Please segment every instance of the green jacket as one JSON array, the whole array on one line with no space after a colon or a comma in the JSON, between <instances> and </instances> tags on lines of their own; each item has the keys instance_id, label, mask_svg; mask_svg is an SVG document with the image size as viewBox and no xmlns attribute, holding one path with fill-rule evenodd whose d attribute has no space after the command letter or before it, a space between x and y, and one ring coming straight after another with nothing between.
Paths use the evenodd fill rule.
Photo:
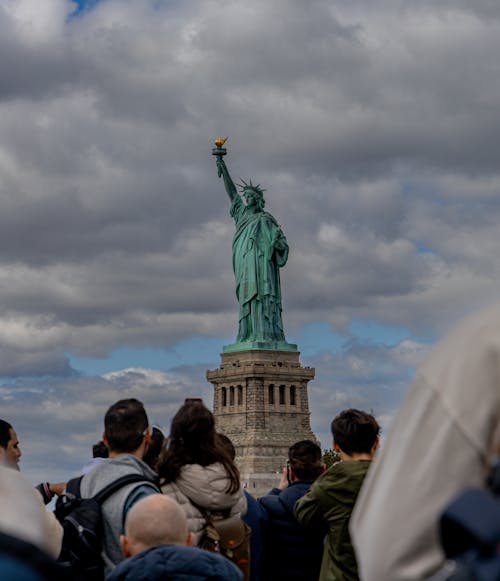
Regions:
<instances>
[{"instance_id":1,"label":"green jacket","mask_svg":"<svg viewBox=\"0 0 500 581\"><path fill-rule=\"evenodd\" d=\"M351 514L358 494L371 462L367 460L355 460L335 464L313 483L310 489L294 506L294 513L299 523L306 527L316 527L326 522L329 529L324 550L319 581L355 581L359 580L356 560L349 533L348 527Z\"/></svg>"}]
</instances>

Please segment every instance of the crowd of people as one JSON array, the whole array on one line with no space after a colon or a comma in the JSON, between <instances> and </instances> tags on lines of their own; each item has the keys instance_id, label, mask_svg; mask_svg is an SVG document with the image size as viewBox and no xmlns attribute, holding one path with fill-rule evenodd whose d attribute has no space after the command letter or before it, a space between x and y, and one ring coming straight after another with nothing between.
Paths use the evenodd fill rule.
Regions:
<instances>
[{"instance_id":1,"label":"crowd of people","mask_svg":"<svg viewBox=\"0 0 500 581\"><path fill-rule=\"evenodd\" d=\"M216 431L214 416L199 399L187 399L172 419L169 437L150 425L143 404L136 399L123 399L110 406L105 415L102 441L93 447L94 459L83 467L78 483L80 497L89 500L121 478L127 481L101 503L102 533L100 548L102 569L89 578L113 581L158 581L162 579L261 580L332 580L397 581L428 579L442 569L445 559L439 536L439 516L453 497L468 485L484 490L489 465L499 455L500 391L497 377L500 366L500 306L462 324L422 365L388 436L378 453L380 427L372 414L351 408L335 416L331 424L333 448L340 460L326 470L318 443L304 439L292 445L278 486L256 500L241 484L231 440ZM0 419L0 576L1 580L32 581L78 579L61 566L61 549L67 542L67 530L45 505L55 496L66 499L75 482L30 485L18 471L21 452L17 434L10 422ZM209 530L219 531L223 522L242 522L251 533L245 559L236 560L235 551L207 550Z\"/></svg>"}]
</instances>

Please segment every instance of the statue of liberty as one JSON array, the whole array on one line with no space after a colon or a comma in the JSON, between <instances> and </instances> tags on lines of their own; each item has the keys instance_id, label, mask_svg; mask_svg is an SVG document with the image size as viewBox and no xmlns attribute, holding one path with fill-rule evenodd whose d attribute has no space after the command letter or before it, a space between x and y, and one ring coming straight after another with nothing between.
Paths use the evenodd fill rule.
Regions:
<instances>
[{"instance_id":1,"label":"statue of liberty","mask_svg":"<svg viewBox=\"0 0 500 581\"><path fill-rule=\"evenodd\" d=\"M237 339L235 344L224 347L224 351L259 349L297 350L296 345L287 343L283 332L280 278L279 269L286 265L289 249L286 238L274 217L264 210L265 201L263 195L264 189L257 185L243 182L240 186L246 204L242 200L223 160L226 150L222 146L225 140L217 139L213 150L216 160L219 177L223 178L224 185L231 202L230 213L235 222L236 228L232 245L232 255L236 286L236 294L239 305L239 325Z\"/></svg>"}]
</instances>

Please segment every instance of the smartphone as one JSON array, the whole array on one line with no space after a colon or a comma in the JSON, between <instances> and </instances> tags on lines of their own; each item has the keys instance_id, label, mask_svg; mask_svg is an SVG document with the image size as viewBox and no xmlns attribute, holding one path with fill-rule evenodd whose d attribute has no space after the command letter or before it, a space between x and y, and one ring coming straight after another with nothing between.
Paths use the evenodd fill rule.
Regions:
<instances>
[{"instance_id":1,"label":"smartphone","mask_svg":"<svg viewBox=\"0 0 500 581\"><path fill-rule=\"evenodd\" d=\"M286 462L286 468L287 480L289 486L291 483L290 465L290 461L288 459Z\"/></svg>"}]
</instances>

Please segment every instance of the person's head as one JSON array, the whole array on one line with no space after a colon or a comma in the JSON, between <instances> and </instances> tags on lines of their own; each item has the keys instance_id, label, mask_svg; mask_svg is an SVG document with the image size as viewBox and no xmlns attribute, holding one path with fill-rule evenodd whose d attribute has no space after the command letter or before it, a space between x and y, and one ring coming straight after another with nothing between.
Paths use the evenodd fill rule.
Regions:
<instances>
[{"instance_id":1,"label":"person's head","mask_svg":"<svg viewBox=\"0 0 500 581\"><path fill-rule=\"evenodd\" d=\"M372 415L356 409L349 409L342 412L334 418L331 424L331 429L334 442L334 450L345 456L352 457L356 457L360 455L369 456L373 456L378 445L379 439L380 426Z\"/></svg>"},{"instance_id":2,"label":"person's head","mask_svg":"<svg viewBox=\"0 0 500 581\"><path fill-rule=\"evenodd\" d=\"M163 447L165 441L165 437L161 429L154 425L151 430L151 441L147 451L143 459L151 468L155 469L158 459Z\"/></svg>"},{"instance_id":3,"label":"person's head","mask_svg":"<svg viewBox=\"0 0 500 581\"><path fill-rule=\"evenodd\" d=\"M322 461L322 455L321 448L315 442L308 440L303 440L294 444L289 448L288 455L292 479L297 480L315 480L324 470L324 465Z\"/></svg>"},{"instance_id":4,"label":"person's head","mask_svg":"<svg viewBox=\"0 0 500 581\"><path fill-rule=\"evenodd\" d=\"M127 558L144 550L164 544L169 544L190 546L192 542L192 535L188 532L187 519L184 511L176 501L168 496L160 494L153 494L143 498L133 505L127 514L125 525L125 535L121 535L120 539L123 553Z\"/></svg>"},{"instance_id":5,"label":"person's head","mask_svg":"<svg viewBox=\"0 0 500 581\"><path fill-rule=\"evenodd\" d=\"M146 412L142 403L134 398L120 400L112 405L105 414L103 440L109 450L111 455L126 453L134 454L142 458L149 444L150 436L148 418Z\"/></svg>"},{"instance_id":6,"label":"person's head","mask_svg":"<svg viewBox=\"0 0 500 581\"><path fill-rule=\"evenodd\" d=\"M94 444L92 448L93 458L108 458L109 454L109 450L102 440Z\"/></svg>"},{"instance_id":7,"label":"person's head","mask_svg":"<svg viewBox=\"0 0 500 581\"><path fill-rule=\"evenodd\" d=\"M12 427L10 423L0 419L0 464L16 470L20 470L19 465L19 461L22 454L19 446L19 442L15 431Z\"/></svg>"},{"instance_id":8,"label":"person's head","mask_svg":"<svg viewBox=\"0 0 500 581\"><path fill-rule=\"evenodd\" d=\"M168 441L168 447L162 452L157 465L157 470L164 483L174 482L178 478L182 466L189 464L197 464L204 466L219 462L223 464L230 480L227 492L234 493L239 489L239 473L228 451L216 436L214 415L203 404L200 399L187 399L172 419L170 433Z\"/></svg>"}]
</instances>

